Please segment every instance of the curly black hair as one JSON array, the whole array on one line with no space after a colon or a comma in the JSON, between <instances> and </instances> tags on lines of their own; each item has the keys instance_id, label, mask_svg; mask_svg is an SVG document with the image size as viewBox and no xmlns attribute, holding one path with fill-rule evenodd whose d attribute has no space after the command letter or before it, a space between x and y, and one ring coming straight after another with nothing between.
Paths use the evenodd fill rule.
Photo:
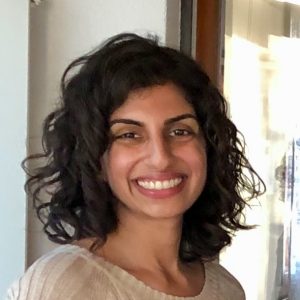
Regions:
<instances>
[{"instance_id":1,"label":"curly black hair","mask_svg":"<svg viewBox=\"0 0 300 300\"><path fill-rule=\"evenodd\" d=\"M228 117L226 101L201 68L193 59L172 48L161 46L155 37L142 37L128 32L111 38L94 51L75 60L66 68L61 81L61 105L45 119L43 129L43 153L29 156L24 160L23 166L29 177L25 185L26 190L32 198L38 216L44 225L44 230L49 239L57 243L69 243L83 238L94 237L104 242L109 234L118 228L118 220L115 209L115 199L107 183L102 180L99 159L109 146L109 118L113 111L124 103L129 93L137 89L170 83L174 84L183 91L186 99L193 107L204 134L207 146L207 180L203 191L193 205L184 215L179 257L184 262L214 258L224 246L230 244L233 232L239 229L249 229L242 219L242 212L248 200L261 195L265 190L265 185L245 156L245 145L243 137ZM27 162L33 159L40 159L43 165L31 170Z\"/></svg>"}]
</instances>

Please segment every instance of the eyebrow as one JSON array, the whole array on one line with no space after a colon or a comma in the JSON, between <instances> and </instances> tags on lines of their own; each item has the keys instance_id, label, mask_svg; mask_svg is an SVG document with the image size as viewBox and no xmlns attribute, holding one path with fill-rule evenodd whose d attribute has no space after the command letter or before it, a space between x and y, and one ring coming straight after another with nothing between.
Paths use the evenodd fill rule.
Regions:
<instances>
[{"instance_id":1,"label":"eyebrow","mask_svg":"<svg viewBox=\"0 0 300 300\"><path fill-rule=\"evenodd\" d=\"M109 122L110 126L111 127L118 123L134 125L141 127L145 124L142 122L130 119L120 118L122 119L115 119ZM169 125L173 123L177 122L181 120L191 118L197 121L197 119L195 115L188 113L180 115L167 119L164 123L165 125Z\"/></svg>"},{"instance_id":2,"label":"eyebrow","mask_svg":"<svg viewBox=\"0 0 300 300\"><path fill-rule=\"evenodd\" d=\"M196 122L197 120L197 119L195 115L188 113L186 114L179 115L168 119L164 122L167 125L174 123L181 120L191 118L195 120Z\"/></svg>"}]
</instances>

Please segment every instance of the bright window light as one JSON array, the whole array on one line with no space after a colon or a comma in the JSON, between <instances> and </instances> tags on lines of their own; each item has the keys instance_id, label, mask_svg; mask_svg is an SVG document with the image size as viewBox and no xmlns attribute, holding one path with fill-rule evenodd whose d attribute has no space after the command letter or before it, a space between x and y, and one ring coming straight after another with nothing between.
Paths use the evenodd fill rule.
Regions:
<instances>
[{"instance_id":1,"label":"bright window light","mask_svg":"<svg viewBox=\"0 0 300 300\"><path fill-rule=\"evenodd\" d=\"M297 5L300 5L300 0L275 0L279 2L284 2Z\"/></svg>"}]
</instances>

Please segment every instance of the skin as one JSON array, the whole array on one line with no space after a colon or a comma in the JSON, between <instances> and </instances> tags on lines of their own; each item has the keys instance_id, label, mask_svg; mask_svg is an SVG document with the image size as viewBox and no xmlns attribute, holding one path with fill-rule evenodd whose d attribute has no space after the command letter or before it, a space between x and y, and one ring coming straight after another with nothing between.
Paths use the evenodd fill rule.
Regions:
<instances>
[{"instance_id":1,"label":"skin","mask_svg":"<svg viewBox=\"0 0 300 300\"><path fill-rule=\"evenodd\" d=\"M195 296L201 292L205 279L204 269L202 263L184 264L178 258L183 214L195 201L201 193L205 184L206 176L206 159L205 142L193 108L186 100L180 90L174 84L167 84L146 88L130 93L124 104L114 111L110 118L112 142L109 148L101 159L104 180L108 182L113 192L119 200L117 211L119 219L119 226L116 232L108 236L107 242L96 253L127 271L151 287L165 293L180 296ZM155 189L149 182L156 184L156 188L165 184L165 189ZM181 183L174 187L174 180Z\"/></svg>"}]
</instances>

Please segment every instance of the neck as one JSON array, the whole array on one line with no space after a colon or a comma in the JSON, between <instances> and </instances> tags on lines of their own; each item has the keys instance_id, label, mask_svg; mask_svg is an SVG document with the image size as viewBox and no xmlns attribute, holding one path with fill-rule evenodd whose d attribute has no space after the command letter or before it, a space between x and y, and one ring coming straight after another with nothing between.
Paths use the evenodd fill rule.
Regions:
<instances>
[{"instance_id":1,"label":"neck","mask_svg":"<svg viewBox=\"0 0 300 300\"><path fill-rule=\"evenodd\" d=\"M180 268L179 255L179 248L181 236L182 218L164 219L145 219L138 215L134 216L124 213L120 219L118 230L114 233L108 236L107 241L101 249L101 254L112 262L126 269L134 269L145 268L145 262L154 270L160 269L163 270L175 270Z\"/></svg>"}]
</instances>

